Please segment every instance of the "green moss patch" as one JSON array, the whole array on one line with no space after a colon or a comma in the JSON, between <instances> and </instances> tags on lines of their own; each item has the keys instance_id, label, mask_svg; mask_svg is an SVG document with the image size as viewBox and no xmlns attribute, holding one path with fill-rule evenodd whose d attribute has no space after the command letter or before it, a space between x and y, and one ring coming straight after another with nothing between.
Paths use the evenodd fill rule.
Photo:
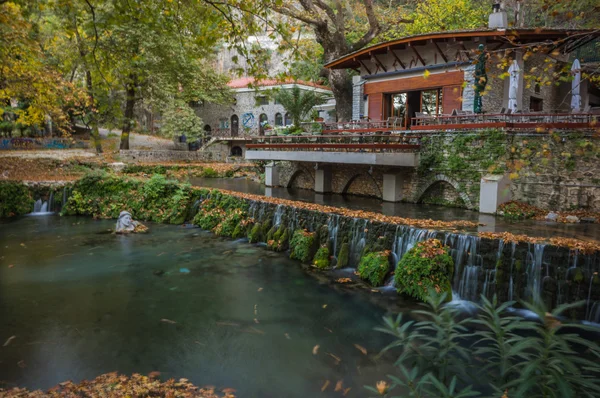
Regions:
<instances>
[{"instance_id":1,"label":"green moss patch","mask_svg":"<svg viewBox=\"0 0 600 398\"><path fill-rule=\"evenodd\" d=\"M385 277L389 270L389 259L390 251L382 251L380 252L371 252L364 255L359 262L358 271L360 278L367 281L374 286L382 286Z\"/></svg>"},{"instance_id":2,"label":"green moss patch","mask_svg":"<svg viewBox=\"0 0 600 398\"><path fill-rule=\"evenodd\" d=\"M296 230L294 233L290 242L290 246L291 250L290 254L290 258L299 260L304 263L309 263L313 257L316 235L314 232L309 232L306 230Z\"/></svg>"},{"instance_id":3,"label":"green moss patch","mask_svg":"<svg viewBox=\"0 0 600 398\"><path fill-rule=\"evenodd\" d=\"M336 268L344 268L348 266L349 260L349 245L347 242L343 242L341 246L337 257Z\"/></svg>"},{"instance_id":4,"label":"green moss patch","mask_svg":"<svg viewBox=\"0 0 600 398\"><path fill-rule=\"evenodd\" d=\"M442 245L440 241L436 239L430 239L419 243L405 254L397 265L395 273L395 281L397 289L399 293L406 294L424 301L428 295L431 288L438 293L445 292L449 293L449 299L451 299L451 281L454 265L452 257L448 254L448 248Z\"/></svg>"},{"instance_id":5,"label":"green moss patch","mask_svg":"<svg viewBox=\"0 0 600 398\"><path fill-rule=\"evenodd\" d=\"M328 248L325 244L324 246L320 246L315 255L313 259L313 265L318 268L320 269L324 269L329 267L330 265L330 253Z\"/></svg>"}]
</instances>

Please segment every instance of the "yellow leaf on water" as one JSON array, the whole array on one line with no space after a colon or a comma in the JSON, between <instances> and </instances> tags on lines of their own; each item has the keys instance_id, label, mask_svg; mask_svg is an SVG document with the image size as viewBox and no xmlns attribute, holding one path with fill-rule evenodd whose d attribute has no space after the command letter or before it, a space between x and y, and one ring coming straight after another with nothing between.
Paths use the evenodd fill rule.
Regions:
<instances>
[{"instance_id":1,"label":"yellow leaf on water","mask_svg":"<svg viewBox=\"0 0 600 398\"><path fill-rule=\"evenodd\" d=\"M321 389L322 392L326 390L330 383L329 379L328 381L327 379L326 381L323 385Z\"/></svg>"},{"instance_id":2,"label":"yellow leaf on water","mask_svg":"<svg viewBox=\"0 0 600 398\"><path fill-rule=\"evenodd\" d=\"M357 344L354 344L355 347L365 355L367 355L367 351L366 348L363 347Z\"/></svg>"},{"instance_id":3,"label":"yellow leaf on water","mask_svg":"<svg viewBox=\"0 0 600 398\"><path fill-rule=\"evenodd\" d=\"M343 380L339 380L336 384L336 386L334 390L335 392L340 391L343 389Z\"/></svg>"},{"instance_id":4,"label":"yellow leaf on water","mask_svg":"<svg viewBox=\"0 0 600 398\"><path fill-rule=\"evenodd\" d=\"M316 345L314 346L312 351L313 355L317 355L318 351L320 346L318 345Z\"/></svg>"}]
</instances>

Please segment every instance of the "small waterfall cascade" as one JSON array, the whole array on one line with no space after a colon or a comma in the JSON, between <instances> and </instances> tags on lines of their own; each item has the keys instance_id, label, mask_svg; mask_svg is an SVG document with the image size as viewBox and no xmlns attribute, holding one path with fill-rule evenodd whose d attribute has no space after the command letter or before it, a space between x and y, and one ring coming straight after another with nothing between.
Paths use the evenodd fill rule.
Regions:
<instances>
[{"instance_id":1,"label":"small waterfall cascade","mask_svg":"<svg viewBox=\"0 0 600 398\"><path fill-rule=\"evenodd\" d=\"M280 205L277 205L275 212L273 216L273 225L278 227L281 224L284 211L284 209L283 205L279 204Z\"/></svg>"},{"instance_id":2,"label":"small waterfall cascade","mask_svg":"<svg viewBox=\"0 0 600 398\"><path fill-rule=\"evenodd\" d=\"M477 301L479 294L479 276L482 269L483 260L482 256L478 253L480 238L476 236L455 234L447 234L445 244L451 247L450 253L454 261L455 270L453 284L454 295L463 300Z\"/></svg>"},{"instance_id":3,"label":"small waterfall cascade","mask_svg":"<svg viewBox=\"0 0 600 398\"><path fill-rule=\"evenodd\" d=\"M486 269L485 274L485 278L482 290L482 294L487 298L491 300L496 292L496 278L497 270L498 266L502 264L503 258L503 252L505 244L504 240L500 239L498 242L498 250L496 256L496 262L497 263L493 264L493 268Z\"/></svg>"},{"instance_id":4,"label":"small waterfall cascade","mask_svg":"<svg viewBox=\"0 0 600 398\"><path fill-rule=\"evenodd\" d=\"M414 228L407 226L397 226L392 249L392 255L394 259L394 268L405 254L419 242L436 237L438 231Z\"/></svg>"},{"instance_id":5,"label":"small waterfall cascade","mask_svg":"<svg viewBox=\"0 0 600 398\"><path fill-rule=\"evenodd\" d=\"M537 244L529 245L529 250L527 254L527 265L526 272L527 278L526 297L532 302L538 303L541 298L542 276L543 256L544 254L545 244ZM533 251L531 248L533 245Z\"/></svg>"},{"instance_id":6,"label":"small waterfall cascade","mask_svg":"<svg viewBox=\"0 0 600 398\"><path fill-rule=\"evenodd\" d=\"M290 231L293 233L293 232L296 228L297 224L297 211L296 207L292 207L291 210L291 214L290 214L288 222Z\"/></svg>"},{"instance_id":7,"label":"small waterfall cascade","mask_svg":"<svg viewBox=\"0 0 600 398\"><path fill-rule=\"evenodd\" d=\"M49 206L51 206L51 200L45 201L44 201L40 198L34 202L34 206L33 211L30 215L43 215L51 213L50 209L49 211ZM51 195L50 199L53 199L53 196Z\"/></svg>"},{"instance_id":8,"label":"small waterfall cascade","mask_svg":"<svg viewBox=\"0 0 600 398\"><path fill-rule=\"evenodd\" d=\"M363 250L366 244L366 232L369 221L365 219L363 220L354 218L352 223L351 236L349 255L349 266L356 268L358 265Z\"/></svg>"},{"instance_id":9,"label":"small waterfall cascade","mask_svg":"<svg viewBox=\"0 0 600 398\"><path fill-rule=\"evenodd\" d=\"M592 303L586 316L586 320L590 322L596 323L600 323L600 301L596 301Z\"/></svg>"},{"instance_id":10,"label":"small waterfall cascade","mask_svg":"<svg viewBox=\"0 0 600 398\"><path fill-rule=\"evenodd\" d=\"M340 216L336 214L332 214L329 218L328 223L328 238L331 243L332 250L332 254L333 258L337 260L338 235L338 231L340 226Z\"/></svg>"},{"instance_id":11,"label":"small waterfall cascade","mask_svg":"<svg viewBox=\"0 0 600 398\"><path fill-rule=\"evenodd\" d=\"M508 301L513 301L514 297L514 270L515 258L516 246L516 242L511 242L511 263L510 267L509 284Z\"/></svg>"},{"instance_id":12,"label":"small waterfall cascade","mask_svg":"<svg viewBox=\"0 0 600 398\"><path fill-rule=\"evenodd\" d=\"M64 209L65 204L66 206L68 195L67 188L66 184L63 188L62 203L63 204L61 204Z\"/></svg>"}]
</instances>

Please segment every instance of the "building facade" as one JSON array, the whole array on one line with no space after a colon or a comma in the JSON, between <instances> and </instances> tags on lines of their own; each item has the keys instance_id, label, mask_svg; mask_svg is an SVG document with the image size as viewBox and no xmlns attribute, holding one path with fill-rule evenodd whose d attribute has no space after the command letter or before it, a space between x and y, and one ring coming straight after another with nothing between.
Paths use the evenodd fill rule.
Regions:
<instances>
[{"instance_id":1,"label":"building facade","mask_svg":"<svg viewBox=\"0 0 600 398\"><path fill-rule=\"evenodd\" d=\"M331 90L326 87L312 83L300 81L296 82L290 81L282 82L275 80L265 80L255 83L254 79L247 77L233 80L227 85L235 91L233 103L225 105L208 103L199 105L196 109L197 114L201 117L205 124L204 128L208 135L214 137L238 137L263 135L265 123L273 127L287 126L292 124L291 117L282 105L278 103L271 94L275 90L282 90L291 89L294 85L299 86L301 90L314 91L326 95L331 95ZM328 103L314 108L326 122L332 120L335 107L335 100L331 99Z\"/></svg>"}]
</instances>

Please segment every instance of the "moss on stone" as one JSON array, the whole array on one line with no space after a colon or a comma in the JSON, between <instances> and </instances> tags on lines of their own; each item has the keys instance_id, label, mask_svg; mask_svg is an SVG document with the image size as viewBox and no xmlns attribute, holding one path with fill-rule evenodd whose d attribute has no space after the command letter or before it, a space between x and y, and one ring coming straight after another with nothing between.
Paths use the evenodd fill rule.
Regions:
<instances>
[{"instance_id":1,"label":"moss on stone","mask_svg":"<svg viewBox=\"0 0 600 398\"><path fill-rule=\"evenodd\" d=\"M573 281L577 283L579 283L583 282L584 278L584 277L583 273L579 267L577 268L576 268L574 273L573 276Z\"/></svg>"},{"instance_id":2,"label":"moss on stone","mask_svg":"<svg viewBox=\"0 0 600 398\"><path fill-rule=\"evenodd\" d=\"M330 254L329 249L326 244L322 246L320 246L315 255L313 259L313 265L318 268L320 269L324 269L329 267L330 265Z\"/></svg>"},{"instance_id":3,"label":"moss on stone","mask_svg":"<svg viewBox=\"0 0 600 398\"><path fill-rule=\"evenodd\" d=\"M381 286L389 270L389 259L390 251L384 251L382 252L374 252L366 253L360 260L358 268L358 273L361 279L368 281L373 286Z\"/></svg>"},{"instance_id":4,"label":"moss on stone","mask_svg":"<svg viewBox=\"0 0 600 398\"><path fill-rule=\"evenodd\" d=\"M269 230L267 233L265 241L268 242L272 240L274 235L277 230L277 228L274 224Z\"/></svg>"},{"instance_id":5,"label":"moss on stone","mask_svg":"<svg viewBox=\"0 0 600 398\"><path fill-rule=\"evenodd\" d=\"M318 236L319 244L320 246L327 245L329 240L329 230L327 225L322 225L318 230Z\"/></svg>"},{"instance_id":6,"label":"moss on stone","mask_svg":"<svg viewBox=\"0 0 600 398\"><path fill-rule=\"evenodd\" d=\"M242 222L237 224L233 232L232 237L234 239L238 239L242 238L246 236L246 226Z\"/></svg>"},{"instance_id":7,"label":"moss on stone","mask_svg":"<svg viewBox=\"0 0 600 398\"><path fill-rule=\"evenodd\" d=\"M296 230L294 233L290 242L290 246L291 250L290 254L290 258L299 260L304 263L310 262L313 256L316 236L315 232L309 232L306 230Z\"/></svg>"},{"instance_id":8,"label":"moss on stone","mask_svg":"<svg viewBox=\"0 0 600 398\"><path fill-rule=\"evenodd\" d=\"M451 300L451 278L453 273L454 265L452 257L448 254L448 247L443 246L439 240L435 239L430 239L419 243L405 254L397 265L395 273L395 281L398 292L404 294L423 300L427 298L430 289L434 289L438 293L444 292L448 293L448 300Z\"/></svg>"},{"instance_id":9,"label":"moss on stone","mask_svg":"<svg viewBox=\"0 0 600 398\"><path fill-rule=\"evenodd\" d=\"M349 258L349 245L346 241L341 245L337 258L336 268L344 268L348 266Z\"/></svg>"},{"instance_id":10,"label":"moss on stone","mask_svg":"<svg viewBox=\"0 0 600 398\"><path fill-rule=\"evenodd\" d=\"M253 226L250 230L249 234L248 235L248 239L250 243L256 243L260 242L261 238L261 233L262 227L261 223L257 223L253 225Z\"/></svg>"}]
</instances>

